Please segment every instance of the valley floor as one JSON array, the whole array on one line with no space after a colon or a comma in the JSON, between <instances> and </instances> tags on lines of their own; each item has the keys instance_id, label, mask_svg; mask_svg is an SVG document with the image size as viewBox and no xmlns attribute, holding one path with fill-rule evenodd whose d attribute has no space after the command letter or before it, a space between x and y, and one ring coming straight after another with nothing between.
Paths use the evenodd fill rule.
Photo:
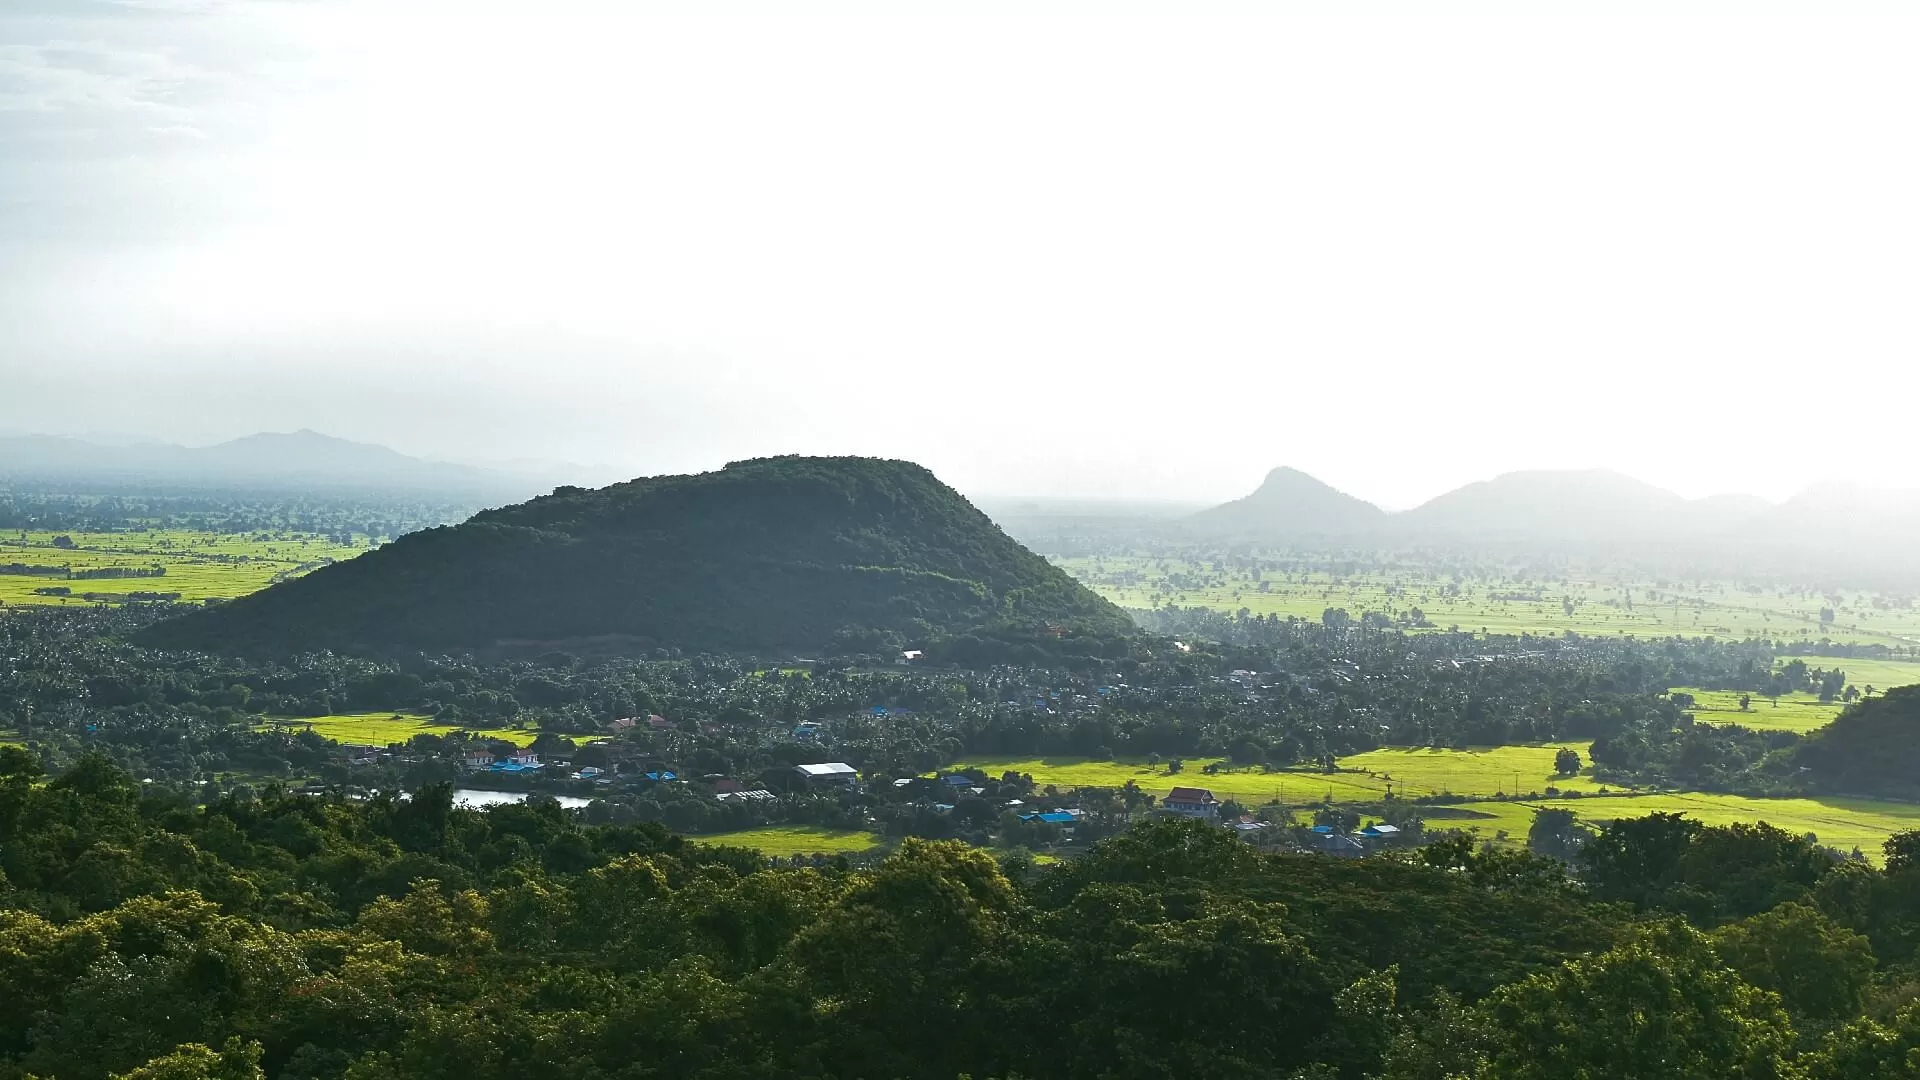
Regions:
<instances>
[{"instance_id":1,"label":"valley floor","mask_svg":"<svg viewBox=\"0 0 1920 1080\"><path fill-rule=\"evenodd\" d=\"M1167 605L1317 620L1329 609L1343 610L1356 621L1369 611L1403 622L1417 608L1432 627L1476 633L1671 636L1877 644L1899 649L1920 649L1920 610L1907 598L1852 591L1836 598L1811 590L1728 580L1672 581L1525 572L1524 568L1486 566L1463 575L1458 568L1369 558L1353 558L1354 568L1336 571L1316 567L1281 573L1243 569L1223 558L1113 555L1054 559L1072 576L1123 608L1144 609ZM1863 672L1855 678L1875 683L1874 674Z\"/></svg>"}]
</instances>

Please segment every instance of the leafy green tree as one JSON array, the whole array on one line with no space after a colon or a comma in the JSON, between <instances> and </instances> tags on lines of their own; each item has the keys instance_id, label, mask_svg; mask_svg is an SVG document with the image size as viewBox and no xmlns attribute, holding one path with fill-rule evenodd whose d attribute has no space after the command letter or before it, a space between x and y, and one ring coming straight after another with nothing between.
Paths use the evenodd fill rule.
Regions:
<instances>
[{"instance_id":1,"label":"leafy green tree","mask_svg":"<svg viewBox=\"0 0 1920 1080\"><path fill-rule=\"evenodd\" d=\"M1805 1080L1909 1080L1920 1073L1920 1004L1910 1003L1884 1024L1867 1019L1859 1019L1828 1035L1817 1050L1802 1057L1798 1062Z\"/></svg>"},{"instance_id":2,"label":"leafy green tree","mask_svg":"<svg viewBox=\"0 0 1920 1080\"><path fill-rule=\"evenodd\" d=\"M1778 994L1801 1027L1826 1030L1860 1014L1876 963L1868 938L1842 926L1812 907L1790 902L1763 913L1722 927L1712 934L1714 946L1724 961L1751 984Z\"/></svg>"},{"instance_id":3,"label":"leafy green tree","mask_svg":"<svg viewBox=\"0 0 1920 1080\"><path fill-rule=\"evenodd\" d=\"M1384 1054L1378 1080L1478 1080L1488 1075L1489 1066L1500 1045L1500 1033L1485 1013L1466 1005L1456 996L1443 992L1437 995L1429 1008L1405 1019Z\"/></svg>"},{"instance_id":4,"label":"leafy green tree","mask_svg":"<svg viewBox=\"0 0 1920 1080\"><path fill-rule=\"evenodd\" d=\"M1575 814L1570 810L1558 807L1545 807L1535 811L1527 839L1528 849L1536 854L1563 861L1572 861L1580 852L1582 847L1593 834L1590 830L1580 825Z\"/></svg>"},{"instance_id":5,"label":"leafy green tree","mask_svg":"<svg viewBox=\"0 0 1920 1080\"><path fill-rule=\"evenodd\" d=\"M264 1080L264 1073L260 1064L262 1049L258 1042L244 1042L237 1037L230 1037L219 1051L202 1044L192 1043L182 1045L170 1053L154 1059L124 1074L116 1074L115 1080Z\"/></svg>"},{"instance_id":6,"label":"leafy green tree","mask_svg":"<svg viewBox=\"0 0 1920 1080\"><path fill-rule=\"evenodd\" d=\"M378 898L359 915L358 926L374 936L400 942L412 951L441 956L474 955L488 950L494 942L489 928L489 908L486 900L472 889L448 893L435 879L417 879L403 899Z\"/></svg>"},{"instance_id":7,"label":"leafy green tree","mask_svg":"<svg viewBox=\"0 0 1920 1080\"><path fill-rule=\"evenodd\" d=\"M1920 868L1920 830L1911 830L1893 834L1882 844L1886 862L1886 869L1890 872L1900 872L1915 868Z\"/></svg>"},{"instance_id":8,"label":"leafy green tree","mask_svg":"<svg viewBox=\"0 0 1920 1080\"><path fill-rule=\"evenodd\" d=\"M1641 907L1683 913L1704 926L1765 911L1780 903L1807 897L1822 877L1833 869L1833 859L1807 839L1761 823L1709 828L1681 815L1655 813L1642 818L1617 820L1581 847L1580 861L1592 891L1602 899L1627 901Z\"/></svg>"},{"instance_id":9,"label":"leafy green tree","mask_svg":"<svg viewBox=\"0 0 1920 1080\"><path fill-rule=\"evenodd\" d=\"M1491 1080L1563 1080L1570 1077L1660 1077L1675 1080L1769 1080L1782 1074L1782 1059L1793 1041L1793 1029L1776 996L1751 986L1719 961L1706 937L1676 920L1644 930L1633 940L1598 956L1574 961L1496 991L1484 1008L1500 1035L1486 1075Z\"/></svg>"}]
</instances>

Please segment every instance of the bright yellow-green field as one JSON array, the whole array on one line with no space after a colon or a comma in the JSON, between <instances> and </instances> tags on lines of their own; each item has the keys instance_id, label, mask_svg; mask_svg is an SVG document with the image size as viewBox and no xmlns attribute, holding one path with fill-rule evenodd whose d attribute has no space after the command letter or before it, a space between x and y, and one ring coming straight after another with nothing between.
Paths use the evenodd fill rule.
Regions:
<instances>
[{"instance_id":1,"label":"bright yellow-green field","mask_svg":"<svg viewBox=\"0 0 1920 1080\"><path fill-rule=\"evenodd\" d=\"M1571 741L1563 744L1515 745L1460 750L1444 749L1384 749L1338 759L1341 768L1364 769L1392 782L1395 793L1409 797L1455 794L1459 795L1524 794L1544 792L1550 786L1565 791L1593 792L1604 788L1588 774L1561 777L1554 773L1554 756L1562 747L1578 752L1585 770L1591 751L1591 741Z\"/></svg>"},{"instance_id":2,"label":"bright yellow-green field","mask_svg":"<svg viewBox=\"0 0 1920 1080\"><path fill-rule=\"evenodd\" d=\"M75 570L98 568L165 568L163 577L72 579L34 575L0 574L0 603L11 605L83 604L80 593L124 594L134 592L180 593L183 602L240 596L368 550L362 537L353 545L337 545L324 536L294 533L234 534L172 530L96 533L0 532L0 564L70 567ZM75 594L71 599L36 595L35 588L66 586ZM54 535L67 535L76 546L68 550L52 545Z\"/></svg>"},{"instance_id":3,"label":"bright yellow-green field","mask_svg":"<svg viewBox=\"0 0 1920 1080\"><path fill-rule=\"evenodd\" d=\"M1799 657L1811 668L1839 669L1845 673L1848 683L1863 691L1870 686L1879 691L1902 686L1920 684L1920 663L1871 659L1809 657Z\"/></svg>"},{"instance_id":4,"label":"bright yellow-green field","mask_svg":"<svg viewBox=\"0 0 1920 1080\"><path fill-rule=\"evenodd\" d=\"M1205 776L1201 767L1221 760L1217 758L1183 759L1184 772L1170 775L1163 766L1153 768L1143 762L1103 761L1081 758L1018 759L980 758L960 762L956 768L978 768L995 776L1009 770L1031 775L1040 787L1052 785L1062 790L1085 787L1121 788L1130 780L1155 797L1163 796L1174 786L1206 787L1218 797L1256 805L1276 800L1298 806L1324 799L1330 791L1335 801L1374 801L1385 795L1386 782L1359 772L1336 773L1235 771Z\"/></svg>"},{"instance_id":5,"label":"bright yellow-green field","mask_svg":"<svg viewBox=\"0 0 1920 1080\"><path fill-rule=\"evenodd\" d=\"M1709 825L1722 826L1739 822L1765 822L1795 834L1814 833L1821 843L1846 851L1856 847L1879 863L1882 844L1892 833L1920 828L1920 805L1861 799L1764 799L1708 793L1662 793L1594 798L1472 803L1447 810L1474 815L1468 818L1434 816L1428 819L1428 829L1463 828L1492 840L1504 829L1507 843L1524 843L1536 808L1569 808L1585 823L1597 825L1620 818L1637 817L1656 812L1681 813Z\"/></svg>"},{"instance_id":6,"label":"bright yellow-green field","mask_svg":"<svg viewBox=\"0 0 1920 1080\"><path fill-rule=\"evenodd\" d=\"M1785 730L1803 734L1824 726L1843 710L1840 704L1821 703L1812 693L1798 693L1773 700L1756 694L1750 696L1749 708L1743 712L1739 708L1740 692L1714 691L1682 688L1676 692L1691 693L1695 698L1695 706L1690 710L1699 723L1735 724L1756 730Z\"/></svg>"},{"instance_id":7,"label":"bright yellow-green field","mask_svg":"<svg viewBox=\"0 0 1920 1080\"><path fill-rule=\"evenodd\" d=\"M1696 699L1692 711L1698 722L1736 724L1757 730L1785 730L1803 734L1826 725L1845 708L1842 703L1822 703L1815 694L1802 692L1771 699L1757 693L1750 694L1749 708L1743 712L1739 707L1740 692L1675 687L1676 692L1691 693ZM1838 668L1846 674L1848 684L1864 692L1869 686L1877 693L1901 686L1920 684L1920 663L1862 659L1802 657L1810 668Z\"/></svg>"},{"instance_id":8,"label":"bright yellow-green field","mask_svg":"<svg viewBox=\"0 0 1920 1080\"><path fill-rule=\"evenodd\" d=\"M976 759L963 764L996 775L1008 769L1032 775L1040 786L1118 788L1131 778L1150 794L1162 797L1174 785L1204 787L1220 798L1255 805L1276 801L1297 807L1321 801L1331 792L1336 801L1379 801L1391 782L1394 793L1412 797L1453 794L1464 798L1514 792L1517 781L1524 798L1507 801L1475 801L1427 808L1429 829L1464 828L1490 839L1523 844L1536 807L1566 807L1593 824L1660 811L1684 813L1710 825L1763 821L1798 834L1812 832L1824 843L1847 851L1856 846L1877 859L1884 840L1894 832L1920 828L1920 804L1854 799L1765 799L1706 793L1616 793L1569 799L1524 797L1552 785L1564 791L1605 792L1588 774L1566 779L1552 775L1552 761L1557 745L1464 750L1381 750L1339 759L1339 773L1234 771L1205 776L1199 768L1215 759L1192 759L1177 776L1139 762L1110 762L1079 759ZM1591 744L1573 743L1585 760Z\"/></svg>"},{"instance_id":9,"label":"bright yellow-green field","mask_svg":"<svg viewBox=\"0 0 1920 1080\"><path fill-rule=\"evenodd\" d=\"M1007 771L1029 774L1041 788L1123 788L1129 779L1157 799L1176 787L1209 789L1217 799L1233 799L1245 805L1307 805L1330 797L1336 801L1380 801L1390 790L1397 796L1493 796L1497 794L1541 794L1552 787L1583 792L1602 790L1591 776L1552 776L1554 746L1505 746L1477 749L1382 749L1340 758L1338 774L1309 771L1261 773L1260 769L1237 769L1211 775L1201 771L1218 757L1189 757L1181 774L1137 761L1096 761L1079 757L976 757L958 764L955 769L979 769L994 776ZM1584 762L1591 744L1568 744Z\"/></svg>"},{"instance_id":10,"label":"bright yellow-green field","mask_svg":"<svg viewBox=\"0 0 1920 1080\"><path fill-rule=\"evenodd\" d=\"M798 855L853 853L879 846L880 838L877 834L858 830L838 830L812 825L781 825L726 833L697 835L688 838L702 843L743 847L757 849L765 855L787 857Z\"/></svg>"},{"instance_id":11,"label":"bright yellow-green field","mask_svg":"<svg viewBox=\"0 0 1920 1080\"><path fill-rule=\"evenodd\" d=\"M1575 742L1537 746L1510 746L1464 750L1378 750L1337 760L1339 772L1234 770L1207 775L1201 769L1221 758L1183 759L1183 771L1177 775L1139 761L1104 761L1068 757L1036 759L976 758L959 763L958 768L976 768L995 776L1009 770L1030 775L1041 788L1123 787L1130 779L1146 792L1160 798L1175 786L1205 787L1218 797L1256 806L1276 801L1290 806L1317 803L1330 796L1336 801L1378 801L1389 792L1410 797L1449 794L1465 796L1543 793L1548 786L1581 791L1601 790L1588 774L1561 778L1553 775L1553 759L1561 744L1578 751L1585 763L1591 743Z\"/></svg>"},{"instance_id":12,"label":"bright yellow-green field","mask_svg":"<svg viewBox=\"0 0 1920 1080\"><path fill-rule=\"evenodd\" d=\"M363 713L300 718L274 718L260 726L298 732L309 727L324 738L347 744L382 746L405 743L418 734L446 735L463 729L475 735L505 741L523 747L531 744L540 732L528 729L464 729L456 725L434 723L428 716L387 713Z\"/></svg>"},{"instance_id":13,"label":"bright yellow-green field","mask_svg":"<svg viewBox=\"0 0 1920 1080\"><path fill-rule=\"evenodd\" d=\"M1920 643L1920 609L1898 598L1855 592L1840 596L1833 624L1821 624L1820 611L1834 601L1817 593L1723 581L1661 582L1571 576L1526 578L1490 574L1454 580L1452 573L1413 561L1335 576L1324 571L1254 574L1212 557L1093 556L1055 559L1057 565L1119 606L1144 609L1166 604L1316 619L1328 608L1343 608L1356 620L1367 610L1399 617L1417 606L1439 630L1455 626L1466 632L1611 635L1828 640L1911 648Z\"/></svg>"}]
</instances>

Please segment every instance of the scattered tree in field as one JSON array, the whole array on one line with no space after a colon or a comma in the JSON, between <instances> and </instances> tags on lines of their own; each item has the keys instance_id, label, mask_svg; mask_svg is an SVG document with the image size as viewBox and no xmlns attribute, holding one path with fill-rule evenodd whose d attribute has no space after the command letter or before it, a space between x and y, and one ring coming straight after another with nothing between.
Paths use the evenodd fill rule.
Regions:
<instances>
[{"instance_id":1,"label":"scattered tree in field","mask_svg":"<svg viewBox=\"0 0 1920 1080\"><path fill-rule=\"evenodd\" d=\"M1567 748L1563 748L1558 750L1555 756L1555 772L1561 776L1572 776L1577 774L1582 766L1581 757L1577 751Z\"/></svg>"},{"instance_id":2,"label":"scattered tree in field","mask_svg":"<svg viewBox=\"0 0 1920 1080\"><path fill-rule=\"evenodd\" d=\"M1592 834L1591 830L1579 825L1573 811L1562 808L1544 808L1536 811L1527 839L1528 849L1536 854L1562 861L1571 861L1578 853L1581 847Z\"/></svg>"}]
</instances>

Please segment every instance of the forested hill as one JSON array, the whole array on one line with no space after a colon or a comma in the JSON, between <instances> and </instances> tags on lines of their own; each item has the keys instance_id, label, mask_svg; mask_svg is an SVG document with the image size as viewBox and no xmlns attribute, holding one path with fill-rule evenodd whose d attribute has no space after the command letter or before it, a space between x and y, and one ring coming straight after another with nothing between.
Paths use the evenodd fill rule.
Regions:
<instances>
[{"instance_id":1,"label":"forested hill","mask_svg":"<svg viewBox=\"0 0 1920 1080\"><path fill-rule=\"evenodd\" d=\"M1882 696L1857 703L1797 748L1793 759L1810 785L1822 791L1903 799L1920 799L1920 685L1893 689Z\"/></svg>"},{"instance_id":2,"label":"forested hill","mask_svg":"<svg viewBox=\"0 0 1920 1080\"><path fill-rule=\"evenodd\" d=\"M485 512L460 525L415 533L368 554L238 600L157 625L145 633L147 644L238 652L334 650L471 649L543 643L724 652L879 650L996 627L1028 635L1046 626L1102 636L1131 632L1126 615L1008 537L968 502L918 464L879 459L780 457L739 462L705 474L644 478L598 490L564 488L525 503Z\"/></svg>"}]
</instances>

